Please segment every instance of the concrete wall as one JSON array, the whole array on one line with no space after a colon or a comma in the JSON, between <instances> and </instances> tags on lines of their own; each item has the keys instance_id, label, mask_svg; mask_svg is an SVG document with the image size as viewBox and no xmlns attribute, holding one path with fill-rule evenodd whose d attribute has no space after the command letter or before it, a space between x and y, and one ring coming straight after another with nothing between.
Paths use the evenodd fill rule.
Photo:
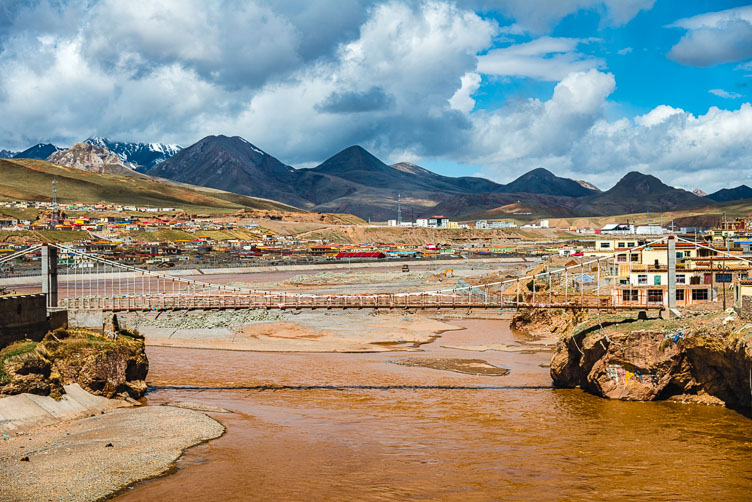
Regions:
<instances>
[{"instance_id":1,"label":"concrete wall","mask_svg":"<svg viewBox=\"0 0 752 502\"><path fill-rule=\"evenodd\" d=\"M742 319L746 321L752 321L752 296L745 296L740 297L739 299L735 299L735 303L734 308L738 316Z\"/></svg>"},{"instance_id":2,"label":"concrete wall","mask_svg":"<svg viewBox=\"0 0 752 502\"><path fill-rule=\"evenodd\" d=\"M0 347L3 347L15 341L26 337L38 341L45 335L49 328L46 305L46 297L40 294L36 295L0 296Z\"/></svg>"},{"instance_id":3,"label":"concrete wall","mask_svg":"<svg viewBox=\"0 0 752 502\"><path fill-rule=\"evenodd\" d=\"M67 312L68 316L67 320L69 327L93 328L100 329L103 327L104 317L104 313L100 311L83 311L71 310Z\"/></svg>"}]
</instances>

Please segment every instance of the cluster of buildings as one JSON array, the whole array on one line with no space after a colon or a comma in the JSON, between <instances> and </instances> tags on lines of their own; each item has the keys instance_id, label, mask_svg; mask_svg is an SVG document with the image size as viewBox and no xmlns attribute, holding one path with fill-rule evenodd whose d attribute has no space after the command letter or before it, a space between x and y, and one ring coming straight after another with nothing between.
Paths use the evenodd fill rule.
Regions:
<instances>
[{"instance_id":1,"label":"cluster of buildings","mask_svg":"<svg viewBox=\"0 0 752 502\"><path fill-rule=\"evenodd\" d=\"M495 229L516 228L517 224L510 221L499 221L477 220L474 224L471 222L460 222L452 221L444 216L438 215L427 218L419 218L412 222L407 222L395 219L388 220L387 224L391 227L413 227L424 228L447 229L468 229L472 228L479 229ZM542 228L548 228L546 219L546 226Z\"/></svg>"},{"instance_id":2,"label":"cluster of buildings","mask_svg":"<svg viewBox=\"0 0 752 502\"><path fill-rule=\"evenodd\" d=\"M611 288L613 305L632 305L637 306L668 305L668 246L666 242L652 243L629 236L625 238L595 240L591 248L583 249L582 254L586 257L597 257L609 259L601 265L605 273L601 278L604 285ZM740 241L728 241L725 245L701 240L699 247L693 243L677 242L675 246L676 260L676 304L680 307L715 300L721 295L727 295L730 304L733 284L748 280L751 272L752 253L749 247L742 246Z\"/></svg>"},{"instance_id":3,"label":"cluster of buildings","mask_svg":"<svg viewBox=\"0 0 752 502\"><path fill-rule=\"evenodd\" d=\"M93 204L76 203L62 204L53 202L41 201L0 201L0 207L15 209L31 209L52 210L57 209L68 212L139 212L148 213L171 212L179 210L173 207L155 207L101 203Z\"/></svg>"}]
</instances>

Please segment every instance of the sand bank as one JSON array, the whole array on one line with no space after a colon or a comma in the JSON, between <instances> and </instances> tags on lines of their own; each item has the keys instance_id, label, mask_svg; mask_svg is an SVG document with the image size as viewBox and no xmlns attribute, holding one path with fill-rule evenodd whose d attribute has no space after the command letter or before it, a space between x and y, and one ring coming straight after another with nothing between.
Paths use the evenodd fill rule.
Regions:
<instances>
[{"instance_id":1,"label":"sand bank","mask_svg":"<svg viewBox=\"0 0 752 502\"><path fill-rule=\"evenodd\" d=\"M168 471L186 448L221 436L225 427L203 413L174 407L160 406L118 409L75 421L62 423L14 435L0 441L0 501L37 500L76 501L101 499L140 480L156 476Z\"/></svg>"}]
</instances>

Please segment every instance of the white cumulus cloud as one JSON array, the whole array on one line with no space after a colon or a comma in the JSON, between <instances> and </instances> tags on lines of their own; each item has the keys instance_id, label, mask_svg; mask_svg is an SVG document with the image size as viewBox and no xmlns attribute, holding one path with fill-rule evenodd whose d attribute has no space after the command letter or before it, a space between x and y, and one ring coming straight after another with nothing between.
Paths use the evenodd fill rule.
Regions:
<instances>
[{"instance_id":1,"label":"white cumulus cloud","mask_svg":"<svg viewBox=\"0 0 752 502\"><path fill-rule=\"evenodd\" d=\"M717 12L711 12L688 18L681 19L673 23L669 27L685 29L687 33L671 49L668 56L678 62L687 65L702 67L707 67L719 64L746 60L752 58L752 6L745 6Z\"/></svg>"}]
</instances>

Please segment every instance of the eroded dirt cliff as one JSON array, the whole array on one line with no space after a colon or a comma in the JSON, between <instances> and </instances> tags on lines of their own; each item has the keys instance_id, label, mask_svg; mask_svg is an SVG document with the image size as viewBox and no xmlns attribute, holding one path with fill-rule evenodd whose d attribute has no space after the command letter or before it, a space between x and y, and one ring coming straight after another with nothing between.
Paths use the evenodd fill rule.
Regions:
<instances>
[{"instance_id":1,"label":"eroded dirt cliff","mask_svg":"<svg viewBox=\"0 0 752 502\"><path fill-rule=\"evenodd\" d=\"M714 404L725 404L734 408L752 409L752 325L738 319L732 311L714 314L700 314L672 320L644 319L616 314L597 316L592 314L575 326L578 314L558 314L532 313L520 314L515 318L516 326L533 332L541 332L550 321L552 331L561 334L551 365L551 376L555 386L565 388L581 387L585 391L607 398L627 400L651 400L676 399Z\"/></svg>"},{"instance_id":2,"label":"eroded dirt cliff","mask_svg":"<svg viewBox=\"0 0 752 502\"><path fill-rule=\"evenodd\" d=\"M28 393L58 397L63 393L63 385L77 383L90 393L110 398L117 397L140 398L146 391L145 377L148 371L148 361L146 357L143 340L131 333L123 332L111 337L107 337L90 330L75 328L53 330L39 343L27 340L19 341L0 350L0 396Z\"/></svg>"}]
</instances>

